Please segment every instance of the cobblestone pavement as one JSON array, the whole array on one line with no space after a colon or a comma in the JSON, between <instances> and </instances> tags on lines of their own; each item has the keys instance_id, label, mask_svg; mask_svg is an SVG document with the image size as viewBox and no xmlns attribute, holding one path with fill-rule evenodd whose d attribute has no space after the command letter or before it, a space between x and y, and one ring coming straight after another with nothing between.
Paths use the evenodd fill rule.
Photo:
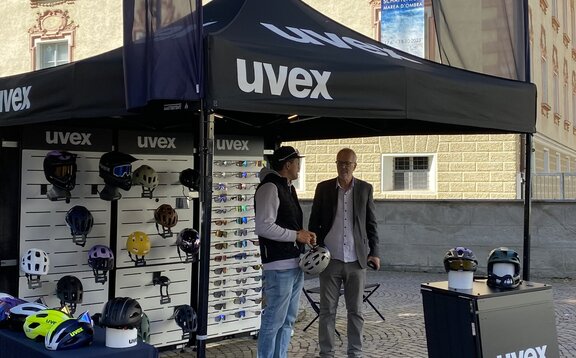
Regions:
<instances>
[{"instance_id":1,"label":"cobblestone pavement","mask_svg":"<svg viewBox=\"0 0 576 358\"><path fill-rule=\"evenodd\" d=\"M368 272L367 282L372 283L380 283L381 287L371 297L371 301L385 317L385 321L381 320L367 304L365 308L364 353L366 358L378 358L387 357L396 358L405 357L414 358L427 357L427 348L420 288L421 283L441 281L447 280L447 274L379 271L380 272ZM576 283L571 279L539 279L532 276L532 281L551 284L553 288L554 303L555 307L560 357L576 357ZM302 294L299 316L289 351L289 357L310 358L318 356L317 321L304 333L303 329L315 316L315 312ZM206 357L233 358L256 357L256 340L247 336L227 339L207 344ZM341 299L337 320L337 330L342 333L342 342L337 339L336 358L346 358L346 325L345 308ZM164 351L160 353L160 358L187 357L197 357L193 348L188 347L183 350ZM305 280L305 288L318 287L318 278Z\"/></svg>"}]
</instances>

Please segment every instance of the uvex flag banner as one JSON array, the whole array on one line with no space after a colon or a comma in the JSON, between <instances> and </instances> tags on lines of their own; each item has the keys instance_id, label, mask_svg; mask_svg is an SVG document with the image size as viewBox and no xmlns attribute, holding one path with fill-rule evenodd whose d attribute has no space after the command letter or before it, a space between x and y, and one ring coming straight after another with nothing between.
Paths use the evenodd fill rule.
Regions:
<instances>
[{"instance_id":1,"label":"uvex flag banner","mask_svg":"<svg viewBox=\"0 0 576 358\"><path fill-rule=\"evenodd\" d=\"M202 39L201 0L124 0L124 68L127 108L132 109L144 107L152 103L171 104L170 109L176 109L173 104L197 100L202 97Z\"/></svg>"},{"instance_id":2,"label":"uvex flag banner","mask_svg":"<svg viewBox=\"0 0 576 358\"><path fill-rule=\"evenodd\" d=\"M511 79L525 80L524 5L526 1L518 0L432 0L433 9L440 54L442 63L452 66L483 73Z\"/></svg>"}]
</instances>

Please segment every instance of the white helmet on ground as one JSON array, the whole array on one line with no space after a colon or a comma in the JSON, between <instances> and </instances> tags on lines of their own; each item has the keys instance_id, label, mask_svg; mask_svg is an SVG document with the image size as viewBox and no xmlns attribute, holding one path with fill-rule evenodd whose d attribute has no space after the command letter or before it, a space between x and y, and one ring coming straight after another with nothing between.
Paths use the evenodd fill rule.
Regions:
<instances>
[{"instance_id":1,"label":"white helmet on ground","mask_svg":"<svg viewBox=\"0 0 576 358\"><path fill-rule=\"evenodd\" d=\"M299 266L304 272L312 275L319 274L327 267L331 259L331 255L327 248L322 246L315 246L308 251L305 255L300 258Z\"/></svg>"}]
</instances>

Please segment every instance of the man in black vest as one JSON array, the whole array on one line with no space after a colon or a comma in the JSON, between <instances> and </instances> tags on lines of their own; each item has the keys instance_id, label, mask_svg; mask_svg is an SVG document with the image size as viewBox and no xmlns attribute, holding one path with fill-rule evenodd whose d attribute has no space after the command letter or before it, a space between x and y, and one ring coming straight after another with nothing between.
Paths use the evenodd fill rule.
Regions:
<instances>
[{"instance_id":1,"label":"man in black vest","mask_svg":"<svg viewBox=\"0 0 576 358\"><path fill-rule=\"evenodd\" d=\"M301 157L296 149L289 146L277 148L269 161L273 170L264 167L259 175L261 182L256 191L255 197L256 233L259 239L261 255L263 265L265 306L262 314L261 325L258 336L258 358L286 358L293 326L297 316L300 295L304 281L304 276L299 266L299 259L305 244L316 245L316 234L303 229L303 214L292 181L298 178Z\"/></svg>"}]
</instances>

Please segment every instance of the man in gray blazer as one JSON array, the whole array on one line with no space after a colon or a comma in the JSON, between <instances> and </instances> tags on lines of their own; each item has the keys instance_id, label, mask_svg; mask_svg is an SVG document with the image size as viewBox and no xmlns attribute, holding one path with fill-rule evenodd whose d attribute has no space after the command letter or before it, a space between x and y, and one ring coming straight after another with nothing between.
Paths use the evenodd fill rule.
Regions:
<instances>
[{"instance_id":1,"label":"man in gray blazer","mask_svg":"<svg viewBox=\"0 0 576 358\"><path fill-rule=\"evenodd\" d=\"M327 247L331 254L331 260L328 266L320 275L320 301L319 334L320 357L334 357L334 344L335 322L340 290L343 284L347 315L348 357L362 357L363 305L363 294L366 277L366 269L369 264L376 270L381 266L377 247L379 241L373 199L373 188L371 184L353 177L353 173L357 165L357 158L353 149L345 148L338 152L336 161L338 177L319 183L316 188L309 223L309 230L316 233L318 244Z\"/></svg>"}]
</instances>

